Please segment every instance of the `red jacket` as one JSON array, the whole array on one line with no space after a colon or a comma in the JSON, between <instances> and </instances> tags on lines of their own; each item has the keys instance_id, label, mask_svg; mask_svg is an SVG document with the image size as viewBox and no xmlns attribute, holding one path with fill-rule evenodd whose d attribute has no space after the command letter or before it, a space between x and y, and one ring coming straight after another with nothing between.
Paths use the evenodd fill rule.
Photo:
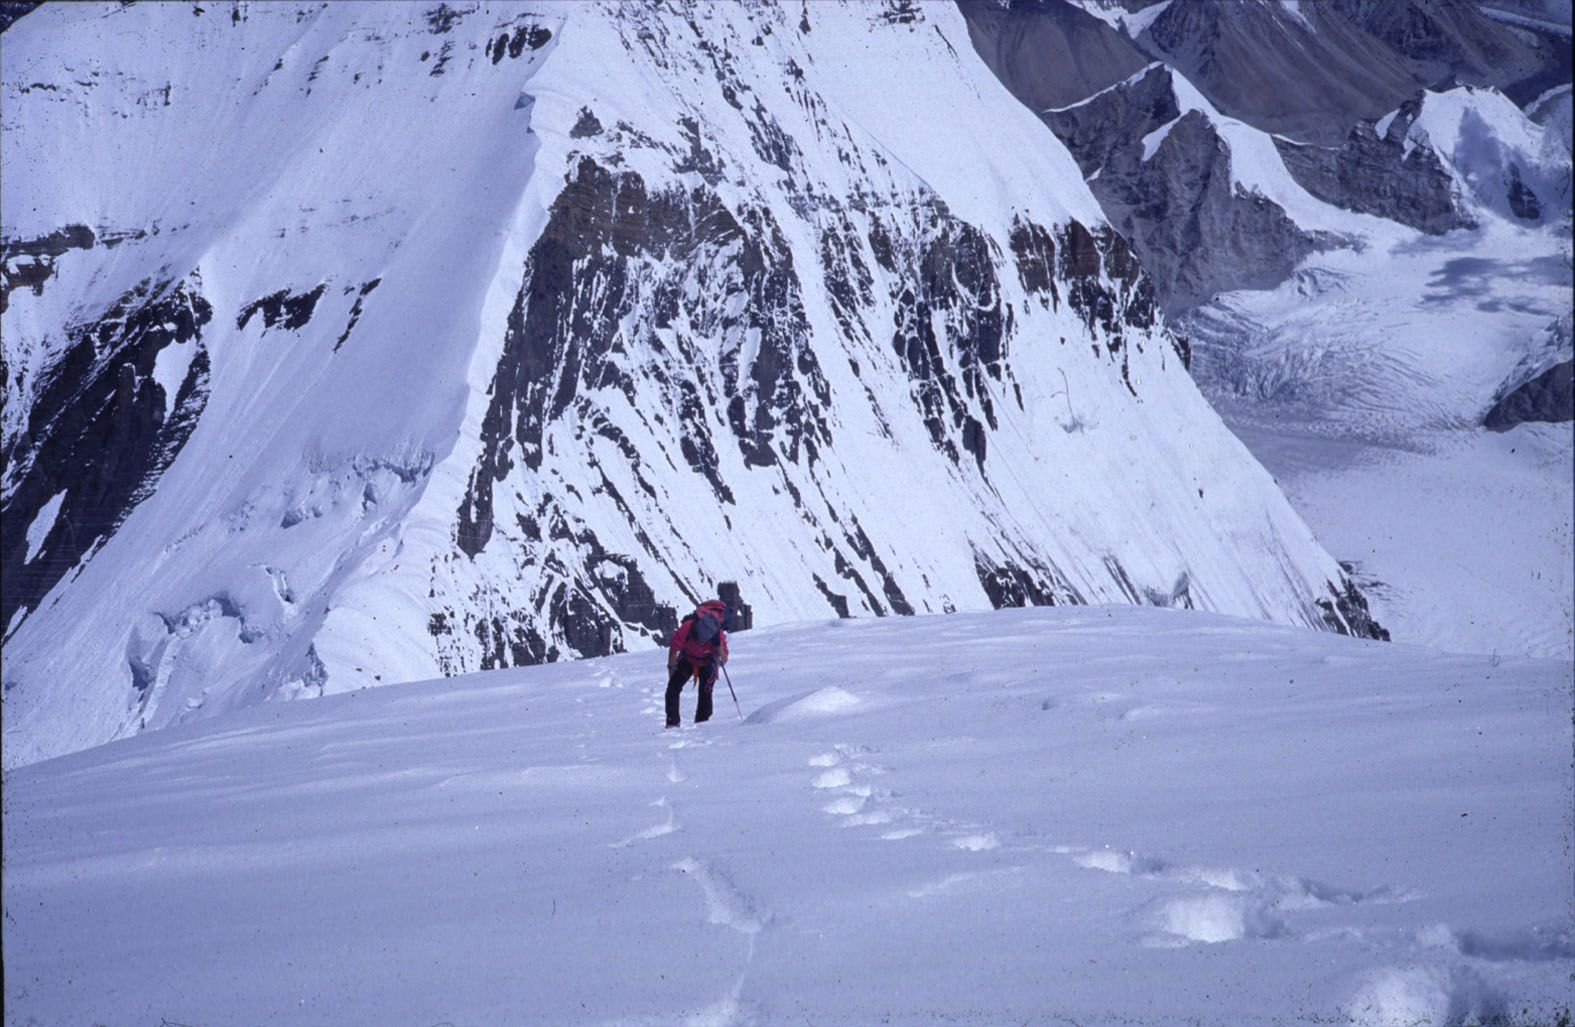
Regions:
<instances>
[{"instance_id":1,"label":"red jacket","mask_svg":"<svg viewBox=\"0 0 1575 1027\"><path fill-rule=\"evenodd\" d=\"M719 630L716 638L710 642L703 642L696 638L691 638L691 631L695 622L695 618L687 618L673 635L669 645L669 668L675 667L680 656L686 660L697 670L703 669L716 652L719 663L726 664L728 657L726 631ZM724 623L727 611L725 605L716 599L702 604L696 611L695 617L711 616Z\"/></svg>"}]
</instances>

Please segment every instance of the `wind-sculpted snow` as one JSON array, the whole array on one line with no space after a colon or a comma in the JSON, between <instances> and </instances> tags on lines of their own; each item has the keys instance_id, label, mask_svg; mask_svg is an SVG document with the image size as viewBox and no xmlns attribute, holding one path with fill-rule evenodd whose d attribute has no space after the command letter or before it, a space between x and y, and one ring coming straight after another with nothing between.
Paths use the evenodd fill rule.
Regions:
<instances>
[{"instance_id":1,"label":"wind-sculpted snow","mask_svg":"<svg viewBox=\"0 0 1575 1027\"><path fill-rule=\"evenodd\" d=\"M1048 603L1124 602L1186 606L1375 636L1342 572L1198 394L1137 257L1102 215L1066 149L1004 91L972 52L961 14L946 5L259 5L44 7L6 31L6 449L12 467L56 468L6 480L6 548L55 568L12 598L5 673L7 765L270 698L319 695L415 678L653 646L718 581L737 580L759 623ZM207 402L180 400L128 495L102 504L105 530L65 545L106 464L137 433L106 424L103 444L51 465L59 419L39 381L88 382L72 333L171 294L186 297L201 337L164 347L144 377Z\"/></svg>"}]
</instances>

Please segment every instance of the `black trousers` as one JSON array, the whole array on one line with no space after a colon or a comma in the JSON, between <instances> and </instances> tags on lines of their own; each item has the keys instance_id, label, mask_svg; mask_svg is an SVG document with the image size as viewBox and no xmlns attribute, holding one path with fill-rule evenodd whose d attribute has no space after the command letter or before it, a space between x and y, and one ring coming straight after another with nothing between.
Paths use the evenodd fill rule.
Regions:
<instances>
[{"instance_id":1,"label":"black trousers","mask_svg":"<svg viewBox=\"0 0 1575 1027\"><path fill-rule=\"evenodd\" d=\"M680 658L670 675L665 693L666 725L673 728L681 723L680 706L680 695L684 686L696 672L688 660ZM698 697L694 723L699 723L709 720L713 711L712 693L718 671L716 662L712 660L699 672Z\"/></svg>"}]
</instances>

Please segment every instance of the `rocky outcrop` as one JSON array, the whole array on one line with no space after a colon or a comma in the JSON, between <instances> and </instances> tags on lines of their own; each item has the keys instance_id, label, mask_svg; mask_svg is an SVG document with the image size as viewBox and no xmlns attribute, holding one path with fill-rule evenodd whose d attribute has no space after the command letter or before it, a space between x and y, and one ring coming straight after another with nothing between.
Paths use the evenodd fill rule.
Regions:
<instances>
[{"instance_id":1,"label":"rocky outcrop","mask_svg":"<svg viewBox=\"0 0 1575 1027\"><path fill-rule=\"evenodd\" d=\"M1390 219L1433 235L1476 225L1472 216L1456 202L1456 184L1431 147L1410 144L1406 137L1420 109L1421 99L1413 97L1386 118L1359 122L1339 147L1319 147L1277 137L1273 140L1288 170L1309 193L1331 204L1352 211ZM1381 137L1376 130L1381 124L1385 130Z\"/></svg>"},{"instance_id":2,"label":"rocky outcrop","mask_svg":"<svg viewBox=\"0 0 1575 1027\"><path fill-rule=\"evenodd\" d=\"M245 329L255 314L259 315L263 331L277 327L290 331L299 330L309 323L317 303L326 289L326 283L321 283L309 290L298 294L291 293L288 289L281 289L244 306L237 317L236 326L237 330Z\"/></svg>"},{"instance_id":3,"label":"rocky outcrop","mask_svg":"<svg viewBox=\"0 0 1575 1027\"><path fill-rule=\"evenodd\" d=\"M1575 420L1575 358L1572 354L1571 317L1567 314L1545 328L1531 352L1509 376L1500 388L1494 401L1482 418L1482 426L1495 431L1505 431L1519 424L1529 422L1563 422Z\"/></svg>"},{"instance_id":4,"label":"rocky outcrop","mask_svg":"<svg viewBox=\"0 0 1575 1027\"><path fill-rule=\"evenodd\" d=\"M195 273L181 280L143 281L95 319L68 327L69 347L36 389L23 432L7 440L5 501L0 514L0 556L6 567L0 598L0 619L9 637L54 585L116 530L151 491L193 431L208 397L209 356L201 336L212 315L211 305L201 294L201 279Z\"/></svg>"},{"instance_id":5,"label":"rocky outcrop","mask_svg":"<svg viewBox=\"0 0 1575 1027\"><path fill-rule=\"evenodd\" d=\"M1330 235L1302 230L1274 201L1234 186L1230 148L1212 121L1201 110L1182 111L1169 69L1155 64L1149 70L1080 104L1043 113L1044 121L1070 149L1114 226L1131 241L1134 252L1152 280L1161 305L1170 314L1182 313L1219 291L1237 288L1270 288L1284 279L1308 253L1340 242Z\"/></svg>"},{"instance_id":6,"label":"rocky outcrop","mask_svg":"<svg viewBox=\"0 0 1575 1027\"><path fill-rule=\"evenodd\" d=\"M28 288L36 295L42 295L44 287L55 271L55 259L72 250L92 248L98 240L92 229L84 224L69 225L36 239L0 240L0 314L8 308L11 291L19 286Z\"/></svg>"},{"instance_id":7,"label":"rocky outcrop","mask_svg":"<svg viewBox=\"0 0 1575 1027\"><path fill-rule=\"evenodd\" d=\"M1518 424L1532 421L1561 422L1575 420L1575 361L1565 360L1517 386L1496 402L1483 417L1483 426L1493 430L1504 431Z\"/></svg>"},{"instance_id":8,"label":"rocky outcrop","mask_svg":"<svg viewBox=\"0 0 1575 1027\"><path fill-rule=\"evenodd\" d=\"M16 21L41 5L44 0L5 0L0 3L0 33L2 33Z\"/></svg>"},{"instance_id":9,"label":"rocky outcrop","mask_svg":"<svg viewBox=\"0 0 1575 1027\"><path fill-rule=\"evenodd\" d=\"M1378 641L1390 641L1390 633L1371 617L1367 600L1353 582L1348 578L1341 583L1327 582L1328 598L1320 599L1317 604L1323 612L1325 624L1333 632Z\"/></svg>"}]
</instances>

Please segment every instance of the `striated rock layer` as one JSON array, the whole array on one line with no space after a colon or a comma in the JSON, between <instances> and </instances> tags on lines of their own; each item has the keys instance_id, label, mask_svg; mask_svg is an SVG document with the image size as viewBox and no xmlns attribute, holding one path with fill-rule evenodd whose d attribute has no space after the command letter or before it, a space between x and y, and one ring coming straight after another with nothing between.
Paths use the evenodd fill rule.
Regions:
<instances>
[{"instance_id":1,"label":"striated rock layer","mask_svg":"<svg viewBox=\"0 0 1575 1027\"><path fill-rule=\"evenodd\" d=\"M247 703L655 645L680 608L737 579L758 623L1050 603L1172 604L1379 637L1352 585L1198 393L1136 258L1102 215L1073 158L976 58L957 10L895 1L882 4L604 5L44 6L5 33L5 763L13 765Z\"/></svg>"}]
</instances>

